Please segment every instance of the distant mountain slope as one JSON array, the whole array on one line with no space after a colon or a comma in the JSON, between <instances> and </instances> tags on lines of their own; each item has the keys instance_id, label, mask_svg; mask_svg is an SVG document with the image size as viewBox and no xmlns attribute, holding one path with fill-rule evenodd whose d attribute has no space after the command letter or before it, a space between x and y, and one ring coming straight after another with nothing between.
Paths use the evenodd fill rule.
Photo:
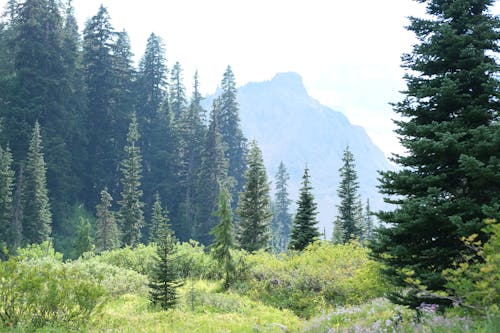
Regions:
<instances>
[{"instance_id":1,"label":"distant mountain slope","mask_svg":"<svg viewBox=\"0 0 500 333\"><path fill-rule=\"evenodd\" d=\"M378 170L387 170L393 168L382 152L371 140L362 127L352 125L344 115L321 104L308 95L300 76L295 73L279 73L270 81L251 83L239 88L239 96L241 124L245 135L249 140L256 139L263 152L264 159L270 181L274 179L279 163L283 161L290 175L289 187L292 201L296 201L304 168L307 162L318 207L321 232L325 229L328 240L332 236L332 222L336 215L337 196L336 192L339 184L339 168L343 165L341 160L343 151L348 144L355 157L360 184L360 190L364 203L368 197L374 210L385 207L382 198L377 189ZM206 100L208 106L213 97Z\"/></svg>"}]
</instances>

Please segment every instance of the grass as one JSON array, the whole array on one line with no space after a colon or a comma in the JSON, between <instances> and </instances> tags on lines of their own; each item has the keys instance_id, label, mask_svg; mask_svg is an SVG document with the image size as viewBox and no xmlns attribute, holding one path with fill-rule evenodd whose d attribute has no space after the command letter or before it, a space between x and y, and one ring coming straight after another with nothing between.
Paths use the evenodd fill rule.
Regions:
<instances>
[{"instance_id":1,"label":"grass","mask_svg":"<svg viewBox=\"0 0 500 333\"><path fill-rule=\"evenodd\" d=\"M215 332L283 332L284 326L290 332L302 332L303 322L289 310L279 310L230 292L219 292L217 283L204 281L189 282L180 290L178 306L174 309L166 311L151 307L148 298L136 295L125 295L108 303L100 313L93 318L86 330L95 332Z\"/></svg>"}]
</instances>

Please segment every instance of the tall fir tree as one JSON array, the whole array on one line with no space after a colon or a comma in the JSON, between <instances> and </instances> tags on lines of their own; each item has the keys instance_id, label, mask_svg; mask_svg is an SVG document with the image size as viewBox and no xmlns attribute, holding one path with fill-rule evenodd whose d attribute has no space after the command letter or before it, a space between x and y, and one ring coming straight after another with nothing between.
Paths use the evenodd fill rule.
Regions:
<instances>
[{"instance_id":1,"label":"tall fir tree","mask_svg":"<svg viewBox=\"0 0 500 333\"><path fill-rule=\"evenodd\" d=\"M121 228L122 240L122 245L136 246L139 242L141 238L141 229L144 225L144 217L143 210L144 204L142 201L143 192L140 188L141 184L142 158L137 143L139 139L137 120L134 114L130 123L129 130L127 136L127 144L124 149L126 153L126 158L122 161L122 165L121 169L122 173L121 183L122 185L121 200L118 202L120 207L119 212L119 223Z\"/></svg>"},{"instance_id":2,"label":"tall fir tree","mask_svg":"<svg viewBox=\"0 0 500 333\"><path fill-rule=\"evenodd\" d=\"M18 2L10 7L16 12L12 16L7 35L9 39L8 44L10 50L7 54L13 58L9 63L8 71L12 71L0 81L0 86L5 84L6 90L0 87L0 93L6 102L2 111L5 132L2 141L11 147L14 160L19 164L25 157L29 146L30 134L35 122L38 121L44 133L45 151L45 159L47 166L47 185L54 215L54 228L62 220L70 204L74 199L78 190L73 184L78 184L78 175L72 168L71 136L75 125L72 104L77 93L71 84L72 68L65 62L64 37L64 23L61 2L53 0L29 0L22 2Z\"/></svg>"},{"instance_id":3,"label":"tall fir tree","mask_svg":"<svg viewBox=\"0 0 500 333\"><path fill-rule=\"evenodd\" d=\"M195 77L194 90L190 105L186 112L182 114L177 124L180 141L179 153L180 167L180 181L179 186L182 191L182 202L178 210L178 216L179 226L176 230L176 235L180 241L185 241L193 237L192 232L194 227L197 223L199 216L199 206L206 204L203 202L198 202L195 194L198 189L200 171L202 159L203 139L206 134L206 128L203 122L204 111L201 105L201 96L198 90L198 77L196 73Z\"/></svg>"},{"instance_id":4,"label":"tall fir tree","mask_svg":"<svg viewBox=\"0 0 500 333\"><path fill-rule=\"evenodd\" d=\"M396 205L394 210L379 213L378 217L390 227L379 229L377 239L372 246L374 256L384 263L385 274L394 285L405 288L403 293L396 289L389 294L394 302L415 307L422 303L449 304L449 300L434 296L444 289L445 282L442 272L461 260L468 250L460 238L478 233L478 240L486 241L483 230L485 218L500 218L500 164L500 128L498 124L499 96L499 68L495 55L499 52L500 19L490 13L494 0L466 0L448 1L428 0L419 2L426 3L428 18L411 18L408 30L414 32L418 40L411 54L405 54L402 58L407 86L404 100L394 105L394 111L403 118L396 122L400 141L407 151L406 155L394 155L392 160L400 166L400 170L384 172L381 178L381 192L387 196L386 201ZM411 278L427 288L425 292L408 283L407 271L412 273Z\"/></svg>"},{"instance_id":5,"label":"tall fir tree","mask_svg":"<svg viewBox=\"0 0 500 333\"><path fill-rule=\"evenodd\" d=\"M366 204L364 208L363 221L363 225L362 240L370 241L373 239L374 233L374 228L373 213L371 210L370 203L369 199L367 199Z\"/></svg>"},{"instance_id":6,"label":"tall fir tree","mask_svg":"<svg viewBox=\"0 0 500 333\"><path fill-rule=\"evenodd\" d=\"M73 258L78 258L87 252L91 252L94 248L94 240L92 234L92 226L90 222L87 218L80 217L79 223L76 230L76 235L75 240L73 246Z\"/></svg>"},{"instance_id":7,"label":"tall fir tree","mask_svg":"<svg viewBox=\"0 0 500 333\"><path fill-rule=\"evenodd\" d=\"M139 142L143 156L144 174L143 180L145 204L150 207L154 204L154 196L158 192L172 210L172 215L176 216L177 199L178 167L178 137L176 132L170 107L168 92L168 71L164 45L161 38L155 34L151 34L148 39L144 54L140 61L136 88L137 94L137 104L136 108L139 128L142 135Z\"/></svg>"},{"instance_id":8,"label":"tall fir tree","mask_svg":"<svg viewBox=\"0 0 500 333\"><path fill-rule=\"evenodd\" d=\"M182 284L178 276L178 272L174 264L174 259L176 252L175 239L173 233L170 228L168 222L168 217L166 217L158 227L158 232L156 236L157 244L157 258L150 277L150 298L153 303L159 305L165 310L173 308L177 302L177 290Z\"/></svg>"},{"instance_id":9,"label":"tall fir tree","mask_svg":"<svg viewBox=\"0 0 500 333\"><path fill-rule=\"evenodd\" d=\"M245 175L246 183L243 190L240 194L237 211L239 218L238 222L237 239L238 243L241 248L251 252L261 249L268 249L270 244L271 236L271 228L270 224L272 216L270 204L270 193L269 185L261 151L254 139L250 145L248 157L248 167Z\"/></svg>"},{"instance_id":10,"label":"tall fir tree","mask_svg":"<svg viewBox=\"0 0 500 333\"><path fill-rule=\"evenodd\" d=\"M214 215L219 218L219 223L211 230L211 234L215 237L210 247L214 258L224 270L224 288L228 289L232 281L235 269L231 251L234 246L233 231L232 211L230 203L230 196L227 190L222 186L218 198L218 208Z\"/></svg>"},{"instance_id":11,"label":"tall fir tree","mask_svg":"<svg viewBox=\"0 0 500 333\"><path fill-rule=\"evenodd\" d=\"M238 195L243 189L245 182L245 173L247 164L246 160L247 150L247 141L243 134L240 124L239 111L239 105L237 99L237 91L235 79L232 69L228 66L223 76L221 87L222 91L219 102L219 106L217 109L217 117L220 133L223 141L227 147L225 154L228 161L228 176L232 178L234 182L229 189L232 195L233 203L237 204Z\"/></svg>"},{"instance_id":12,"label":"tall fir tree","mask_svg":"<svg viewBox=\"0 0 500 333\"><path fill-rule=\"evenodd\" d=\"M361 237L360 225L362 221L361 217L362 209L359 192L359 184L354 157L348 146L344 149L342 161L343 161L343 166L339 169L340 177L340 183L337 192L340 202L337 207L338 211L337 221L340 222L344 234L343 239L343 243L345 243L352 239Z\"/></svg>"},{"instance_id":13,"label":"tall fir tree","mask_svg":"<svg viewBox=\"0 0 500 333\"><path fill-rule=\"evenodd\" d=\"M40 130L40 125L36 121L33 131L32 138L30 143L26 165L26 177L25 181L23 203L24 207L23 212L23 236L24 244L39 244L48 240L51 234L52 226L52 215L50 207L46 182L46 167L43 152L42 140Z\"/></svg>"},{"instance_id":14,"label":"tall fir tree","mask_svg":"<svg viewBox=\"0 0 500 333\"><path fill-rule=\"evenodd\" d=\"M169 101L172 115L174 120L178 121L185 112L187 107L187 101L185 89L183 82L182 68L179 62L176 62L173 67L171 73L170 79L169 94Z\"/></svg>"},{"instance_id":15,"label":"tall fir tree","mask_svg":"<svg viewBox=\"0 0 500 333\"><path fill-rule=\"evenodd\" d=\"M96 207L96 214L97 218L96 225L96 242L95 240L96 251L100 252L117 248L120 246L120 236L115 217L115 213L111 210L113 197L109 193L106 186L101 192L101 198L100 202Z\"/></svg>"},{"instance_id":16,"label":"tall fir tree","mask_svg":"<svg viewBox=\"0 0 500 333\"><path fill-rule=\"evenodd\" d=\"M151 221L149 229L149 237L148 241L151 243L157 243L158 241L159 230L163 224L168 222L167 215L162 206L160 195L157 192L155 195L155 200L152 209L151 217Z\"/></svg>"},{"instance_id":17,"label":"tall fir tree","mask_svg":"<svg viewBox=\"0 0 500 333\"><path fill-rule=\"evenodd\" d=\"M286 168L283 162L280 162L277 173L275 177L275 194L273 204L273 216L271 225L272 229L272 240L273 248L278 252L282 252L286 250L289 242L292 220L291 214L289 212L289 208L291 201L289 198L288 187L289 174L287 173Z\"/></svg>"},{"instance_id":18,"label":"tall fir tree","mask_svg":"<svg viewBox=\"0 0 500 333\"><path fill-rule=\"evenodd\" d=\"M86 23L83 35L83 54L82 61L86 88L87 110L86 125L88 142L87 147L90 168L87 172L88 175L85 201L90 207L94 207L98 202L98 190L108 186L111 194L116 195L119 176L119 161L117 157L122 155L121 148L114 145L115 139L120 142L121 138L116 138L113 124L115 120L114 116L122 114L114 107L116 79L114 69L113 47L115 40L115 32L110 22L110 17L106 8L101 5L96 15L89 19Z\"/></svg>"},{"instance_id":19,"label":"tall fir tree","mask_svg":"<svg viewBox=\"0 0 500 333\"><path fill-rule=\"evenodd\" d=\"M0 256L1 258L2 249L5 248L10 250L14 249L13 238L14 217L13 216L14 175L15 176L12 166L13 162L11 153L9 148L3 149L0 145Z\"/></svg>"},{"instance_id":20,"label":"tall fir tree","mask_svg":"<svg viewBox=\"0 0 500 333\"><path fill-rule=\"evenodd\" d=\"M302 186L300 190L297 210L296 214L293 221L290 239L288 246L289 249L294 250L301 251L314 241L319 239L320 234L316 226L318 222L316 219L317 211L317 206L312 193L312 188L309 174L309 170L306 165L303 177Z\"/></svg>"},{"instance_id":21,"label":"tall fir tree","mask_svg":"<svg viewBox=\"0 0 500 333\"><path fill-rule=\"evenodd\" d=\"M221 100L217 99L213 103L208 130L204 139L202 155L202 163L200 172L198 189L196 197L196 201L201 204L198 208L198 218L193 231L194 239L207 246L211 243L212 239L210 232L217 223L216 218L212 215L217 208L217 193L219 193L221 185L227 187L234 182L227 176L228 162L225 153L226 147L219 132L218 121L216 114Z\"/></svg>"}]
</instances>

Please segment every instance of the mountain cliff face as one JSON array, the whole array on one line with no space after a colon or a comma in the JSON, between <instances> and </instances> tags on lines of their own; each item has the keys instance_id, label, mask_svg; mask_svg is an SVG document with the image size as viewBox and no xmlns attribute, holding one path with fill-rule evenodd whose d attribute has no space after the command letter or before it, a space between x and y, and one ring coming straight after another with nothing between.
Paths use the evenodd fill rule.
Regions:
<instances>
[{"instance_id":1,"label":"mountain cliff face","mask_svg":"<svg viewBox=\"0 0 500 333\"><path fill-rule=\"evenodd\" d=\"M279 73L271 81L249 83L239 89L240 116L243 132L249 140L256 139L263 153L264 160L268 173L269 180L273 181L280 162L283 161L290 176L289 186L290 198L294 203L298 198L298 190L305 165L309 166L314 195L318 206L318 216L320 232L325 231L327 239L331 239L332 231L332 223L336 216L338 200L336 192L339 184L339 169L342 165L342 155L347 144L355 157L360 186L360 191L364 204L368 198L373 211L386 207L377 189L378 170L387 170L393 168L382 152L371 140L362 127L352 125L344 115L321 104L309 96L299 75L295 73ZM296 211L294 205L290 212ZM211 104L211 97L206 102Z\"/></svg>"}]
</instances>

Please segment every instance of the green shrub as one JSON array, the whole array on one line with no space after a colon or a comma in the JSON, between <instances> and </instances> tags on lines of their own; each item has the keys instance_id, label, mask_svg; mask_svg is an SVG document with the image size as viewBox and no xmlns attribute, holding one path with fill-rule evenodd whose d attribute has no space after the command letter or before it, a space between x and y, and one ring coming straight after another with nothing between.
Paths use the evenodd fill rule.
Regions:
<instances>
[{"instance_id":1,"label":"green shrub","mask_svg":"<svg viewBox=\"0 0 500 333\"><path fill-rule=\"evenodd\" d=\"M0 322L3 327L13 327L18 326L36 328L47 326L55 326L76 327L89 318L91 314L102 301L105 293L103 287L96 281L81 271L67 266L55 260L33 259L38 256L37 247L29 260L22 257L12 257L7 261L0 263ZM24 254L30 253L28 249Z\"/></svg>"},{"instance_id":2,"label":"green shrub","mask_svg":"<svg viewBox=\"0 0 500 333\"><path fill-rule=\"evenodd\" d=\"M249 279L236 285L240 292L249 293L252 297L272 306L291 309L297 314L304 317L310 317L320 309L330 305L341 305L358 304L383 295L386 288L386 284L378 272L378 264L369 258L368 250L356 242L343 245L334 245L328 242L316 242L301 252L295 252L289 255L281 255L277 256L266 252L260 252L246 257L250 267Z\"/></svg>"},{"instance_id":3,"label":"green shrub","mask_svg":"<svg viewBox=\"0 0 500 333\"><path fill-rule=\"evenodd\" d=\"M135 294L143 296L147 295L149 293L148 282L148 277L133 270L127 269L101 262L97 257L88 257L74 262L68 263L68 265L81 272L84 272L99 282L109 296L115 297L127 294Z\"/></svg>"},{"instance_id":4,"label":"green shrub","mask_svg":"<svg viewBox=\"0 0 500 333\"><path fill-rule=\"evenodd\" d=\"M120 267L125 269L132 270L144 275L149 275L151 272L155 262L156 254L156 247L153 245L147 245L139 244L136 248L127 247L103 252L99 255L95 256L96 260L113 266Z\"/></svg>"},{"instance_id":5,"label":"green shrub","mask_svg":"<svg viewBox=\"0 0 500 333\"><path fill-rule=\"evenodd\" d=\"M457 305L463 305L474 313L484 316L493 316L497 319L500 315L500 223L494 220L486 220L486 227L482 230L489 236L489 240L484 244L476 239L479 235L475 234L463 239L466 245L472 250L472 254L466 256L463 262L456 264L456 268L447 270L443 273L448 282L447 286Z\"/></svg>"}]
</instances>

